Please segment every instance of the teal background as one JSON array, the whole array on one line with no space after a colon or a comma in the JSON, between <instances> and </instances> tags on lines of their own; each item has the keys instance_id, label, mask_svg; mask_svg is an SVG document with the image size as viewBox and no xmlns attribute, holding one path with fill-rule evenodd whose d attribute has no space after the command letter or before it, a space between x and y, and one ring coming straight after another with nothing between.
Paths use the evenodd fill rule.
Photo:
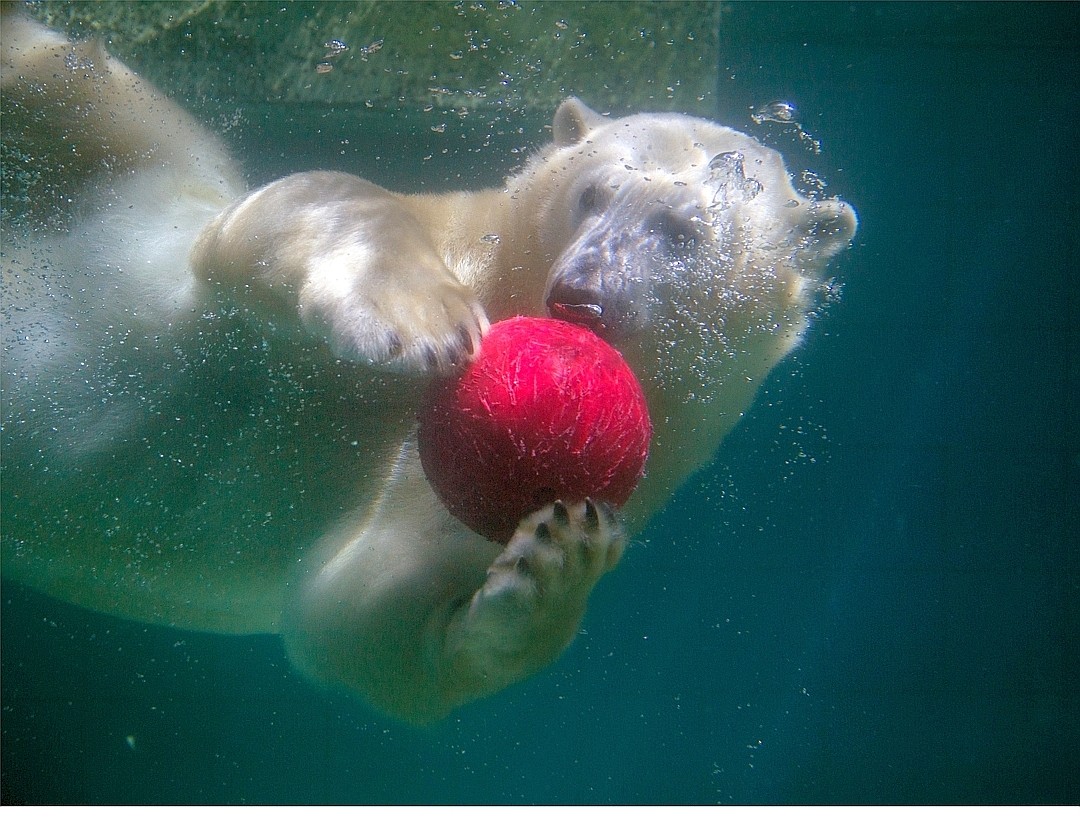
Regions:
<instances>
[{"instance_id":1,"label":"teal background","mask_svg":"<svg viewBox=\"0 0 1080 828\"><path fill-rule=\"evenodd\" d=\"M293 673L274 637L226 638L134 624L73 608L5 582L2 597L2 777L4 802L111 803L1032 803L1080 801L1080 490L1077 195L1078 7L1074 5L753 4L738 8L722 31L714 117L750 131L749 107L779 98L795 101L824 154L810 157L788 131L755 129L800 166L809 165L860 212L860 235L834 268L844 293L812 330L804 347L770 377L757 404L710 465L685 487L598 588L578 641L553 669L424 731L397 725L350 699L314 689ZM252 111L230 135L257 178L332 163L394 187L490 184L520 161L506 149L542 141L540 111L521 134L495 135L481 153L465 132L467 151L424 165L436 139L420 113L374 116L340 109L284 108L270 114Z\"/></svg>"}]
</instances>

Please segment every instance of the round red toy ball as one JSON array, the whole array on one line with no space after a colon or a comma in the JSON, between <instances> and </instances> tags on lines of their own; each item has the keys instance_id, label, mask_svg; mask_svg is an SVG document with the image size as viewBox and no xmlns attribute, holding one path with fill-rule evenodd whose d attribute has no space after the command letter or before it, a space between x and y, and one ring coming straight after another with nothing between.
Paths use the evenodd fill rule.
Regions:
<instances>
[{"instance_id":1,"label":"round red toy ball","mask_svg":"<svg viewBox=\"0 0 1080 828\"><path fill-rule=\"evenodd\" d=\"M644 471L652 429L644 395L634 374L617 350L585 328L555 319L516 317L493 325L483 340L479 354L462 375L434 384L419 417L419 453L427 478L452 514L482 536L506 544L522 518L554 500L574 501L590 497L621 507L628 499Z\"/></svg>"}]
</instances>

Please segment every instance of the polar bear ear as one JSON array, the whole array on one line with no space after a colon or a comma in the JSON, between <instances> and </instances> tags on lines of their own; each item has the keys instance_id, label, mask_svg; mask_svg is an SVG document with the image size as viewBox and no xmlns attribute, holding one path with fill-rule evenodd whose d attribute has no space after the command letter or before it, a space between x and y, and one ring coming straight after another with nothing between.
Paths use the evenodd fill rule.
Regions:
<instances>
[{"instance_id":1,"label":"polar bear ear","mask_svg":"<svg viewBox=\"0 0 1080 828\"><path fill-rule=\"evenodd\" d=\"M563 101L556 110L553 121L553 132L555 143L560 146L569 146L580 142L585 136L608 120L610 120L591 109L576 97L570 97Z\"/></svg>"},{"instance_id":2,"label":"polar bear ear","mask_svg":"<svg viewBox=\"0 0 1080 828\"><path fill-rule=\"evenodd\" d=\"M848 246L857 231L858 220L854 209L844 201L833 198L809 203L803 206L804 215L796 226L796 232L802 240L803 255L809 254L821 258L830 258Z\"/></svg>"}]
</instances>

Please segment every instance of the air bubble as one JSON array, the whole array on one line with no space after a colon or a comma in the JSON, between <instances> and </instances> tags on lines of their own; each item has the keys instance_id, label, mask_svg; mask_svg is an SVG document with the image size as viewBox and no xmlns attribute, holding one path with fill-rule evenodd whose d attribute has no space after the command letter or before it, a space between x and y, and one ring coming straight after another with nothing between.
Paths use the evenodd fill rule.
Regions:
<instances>
[{"instance_id":1,"label":"air bubble","mask_svg":"<svg viewBox=\"0 0 1080 828\"><path fill-rule=\"evenodd\" d=\"M797 109L793 104L780 100L776 100L758 107L752 115L752 119L757 125L767 121L781 123L794 123L797 115Z\"/></svg>"},{"instance_id":2,"label":"air bubble","mask_svg":"<svg viewBox=\"0 0 1080 828\"><path fill-rule=\"evenodd\" d=\"M803 129L802 125L797 121L798 111L794 104L777 100L756 108L751 116L752 121L759 126L767 122L778 123L783 125L794 132L795 136L805 150L817 155L821 153L821 146L819 141Z\"/></svg>"},{"instance_id":3,"label":"air bubble","mask_svg":"<svg viewBox=\"0 0 1080 828\"><path fill-rule=\"evenodd\" d=\"M324 59L335 57L347 51L349 47L342 41L338 39L332 39L324 43L324 47L328 50L324 57Z\"/></svg>"},{"instance_id":4,"label":"air bubble","mask_svg":"<svg viewBox=\"0 0 1080 828\"><path fill-rule=\"evenodd\" d=\"M360 52L362 59L366 59L368 55L376 53L382 48L384 41L383 39L378 39L367 45L360 48Z\"/></svg>"}]
</instances>

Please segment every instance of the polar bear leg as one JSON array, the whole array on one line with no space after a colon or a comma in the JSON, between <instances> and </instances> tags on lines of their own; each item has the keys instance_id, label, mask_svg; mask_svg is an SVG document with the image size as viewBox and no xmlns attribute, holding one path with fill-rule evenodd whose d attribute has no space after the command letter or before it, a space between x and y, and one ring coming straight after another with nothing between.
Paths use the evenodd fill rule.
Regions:
<instances>
[{"instance_id":1,"label":"polar bear leg","mask_svg":"<svg viewBox=\"0 0 1080 828\"><path fill-rule=\"evenodd\" d=\"M236 202L207 226L193 249L192 262L196 275L211 282L245 288L248 300L286 309L290 304L307 330L325 339L338 357L403 371L446 370L465 361L474 352L488 323L484 312L472 291L455 278L436 251L426 229L396 194L347 173L319 171L292 175L272 183Z\"/></svg>"},{"instance_id":2,"label":"polar bear leg","mask_svg":"<svg viewBox=\"0 0 1080 828\"><path fill-rule=\"evenodd\" d=\"M57 176L66 187L95 176L118 176L136 169L168 167L188 174L190 186L202 185L213 192L242 192L240 177L222 143L187 112L106 52L99 40L74 43L26 15L15 4L3 3L1 7L4 32L0 48L1 82L4 101L4 139L32 148L34 157L45 160L37 170L43 177Z\"/></svg>"},{"instance_id":3,"label":"polar bear leg","mask_svg":"<svg viewBox=\"0 0 1080 828\"><path fill-rule=\"evenodd\" d=\"M617 563L625 543L621 525L610 508L598 503L553 504L525 518L505 548L481 538L448 516L423 475L414 446L405 448L378 504L354 536L341 539L318 556L322 561L299 580L286 612L283 635L291 661L313 679L354 691L385 712L416 724L437 720L461 704L492 694L548 665L568 646L580 625L589 595L601 576Z\"/></svg>"}]
</instances>

